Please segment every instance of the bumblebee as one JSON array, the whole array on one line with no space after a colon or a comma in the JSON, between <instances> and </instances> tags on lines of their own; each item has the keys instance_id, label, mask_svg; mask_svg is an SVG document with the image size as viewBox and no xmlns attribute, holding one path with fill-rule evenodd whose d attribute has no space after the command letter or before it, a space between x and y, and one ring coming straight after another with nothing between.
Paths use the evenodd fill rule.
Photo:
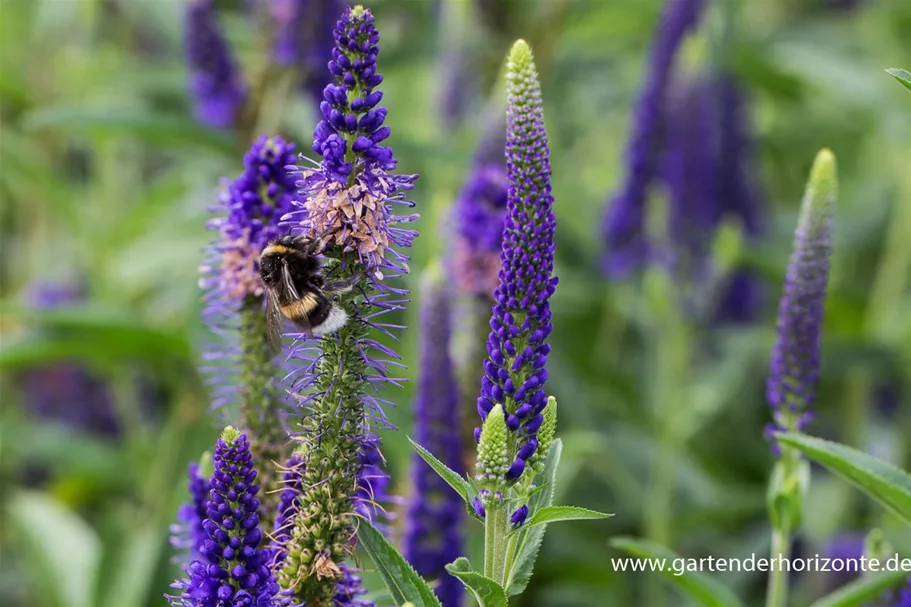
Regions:
<instances>
[{"instance_id":1,"label":"bumblebee","mask_svg":"<svg viewBox=\"0 0 911 607\"><path fill-rule=\"evenodd\" d=\"M281 351L283 320L287 319L304 332L321 335L335 332L349 320L346 312L331 300L333 295L350 291L359 280L359 276L354 276L346 280L333 282L326 279L319 256L325 246L320 239L309 239L287 235L271 243L263 250L260 259L260 277L265 289L267 304L267 337L272 350L276 355Z\"/></svg>"}]
</instances>

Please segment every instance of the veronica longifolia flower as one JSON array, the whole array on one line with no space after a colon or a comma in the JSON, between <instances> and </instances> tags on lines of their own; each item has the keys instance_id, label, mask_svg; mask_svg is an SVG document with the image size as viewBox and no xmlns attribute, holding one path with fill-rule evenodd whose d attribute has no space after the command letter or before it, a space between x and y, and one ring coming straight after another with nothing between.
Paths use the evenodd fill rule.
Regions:
<instances>
[{"instance_id":1,"label":"veronica longifolia flower","mask_svg":"<svg viewBox=\"0 0 911 607\"><path fill-rule=\"evenodd\" d=\"M376 445L368 426L385 421L377 388L396 381L387 376L397 354L369 336L373 329L388 334L393 326L381 322L382 315L405 307L407 291L390 286L385 280L408 272L407 258L393 247L409 247L416 233L396 226L417 217L394 214L396 205L414 206L404 198L417 176L392 174L396 161L390 148L382 145L391 133L383 124L387 111L379 105L383 93L376 88L383 80L377 69L379 36L371 12L359 6L345 10L333 33L336 44L328 67L333 80L325 89L321 109L322 119L315 129L313 149L322 159L318 164L300 169L299 210L287 216L294 233L323 241L326 280L356 282L355 289L335 295L336 304L343 308L349 320L343 327L314 344L306 334L298 336L294 357L304 362L295 380L295 392L302 397L299 425L305 455L300 514L295 518L291 541L286 545L288 556L278 580L286 587L294 587L299 600L318 605L331 599L344 572L339 566L351 551L354 512L365 503L358 499L363 470L379 458L369 457L368 448Z\"/></svg>"},{"instance_id":2,"label":"veronica longifolia flower","mask_svg":"<svg viewBox=\"0 0 911 607\"><path fill-rule=\"evenodd\" d=\"M208 538L206 531L203 526L207 513L207 503L211 486L209 480L199 463L190 463L188 473L189 481L188 486L190 500L182 505L178 511L178 524L171 526L172 535L171 540L172 546L187 553L189 560L199 558L204 543Z\"/></svg>"},{"instance_id":3,"label":"veronica longifolia flower","mask_svg":"<svg viewBox=\"0 0 911 607\"><path fill-rule=\"evenodd\" d=\"M213 473L209 498L206 504L206 517L202 524L207 536L200 550L201 558L190 563L186 570L187 578L176 582L173 587L182 590L182 595L168 598L173 606L185 607L276 607L285 601L279 599L279 588L269 568L269 551L260 548L263 534L259 527L256 475L246 436L228 426L217 441L213 457Z\"/></svg>"},{"instance_id":4,"label":"veronica longifolia flower","mask_svg":"<svg viewBox=\"0 0 911 607\"><path fill-rule=\"evenodd\" d=\"M269 516L265 517L268 531L277 494L276 479L271 463L285 460L286 434L278 414L286 397L278 381L283 374L267 343L263 288L259 275L259 256L268 242L286 231L279 227L281 217L293 209L292 198L295 191L295 180L287 167L295 158L295 146L279 137L263 137L252 145L244 158L244 171L234 180L223 185L218 204L213 210L218 215L207 224L217 234L209 251L209 262L202 269L201 287L206 290L204 316L212 331L220 338L206 355L211 364L206 370L213 385L214 407L238 407L245 428L249 429L255 455L264 465L262 476Z\"/></svg>"},{"instance_id":5,"label":"veronica longifolia flower","mask_svg":"<svg viewBox=\"0 0 911 607\"><path fill-rule=\"evenodd\" d=\"M422 307L420 321L420 345L421 367L414 406L416 441L454 471L462 474L460 419L458 388L449 349L451 333L451 312L449 303L452 295L444 286L440 272L429 272L422 289ZM404 555L425 579L440 580L434 590L445 607L458 607L463 601L462 583L445 571L445 566L463 554L464 500L415 453L412 466L413 494L407 508Z\"/></svg>"},{"instance_id":6,"label":"veronica longifolia flower","mask_svg":"<svg viewBox=\"0 0 911 607\"><path fill-rule=\"evenodd\" d=\"M772 354L770 373L767 384L767 399L773 410L773 422L768 431L792 431L802 429L811 417L810 407L814 401L819 372L819 355L822 325L832 247L831 238L836 192L836 171L835 158L829 150L822 150L816 157L803 201L795 237L793 251L785 279L784 290L780 302L777 327L778 338Z\"/></svg>"},{"instance_id":7,"label":"veronica longifolia flower","mask_svg":"<svg viewBox=\"0 0 911 607\"><path fill-rule=\"evenodd\" d=\"M611 201L603 226L608 249L604 264L606 272L621 276L646 259L649 250L645 239L645 210L648 188L656 172L656 155L661 139L661 117L665 94L676 54L687 33L696 26L703 6L703 0L666 0L653 41L645 79L639 94L626 151L626 173L622 185Z\"/></svg>"},{"instance_id":8,"label":"veronica longifolia flower","mask_svg":"<svg viewBox=\"0 0 911 607\"><path fill-rule=\"evenodd\" d=\"M284 546L290 539L294 529L293 520L299 510L299 501L302 491L302 471L303 459L295 453L286 463L278 512L273 533L272 549L273 555L273 567L284 567L287 554ZM335 607L373 607L373 602L363 601L358 598L367 592L356 569L342 562L339 566L342 576L338 579L333 599ZM291 563L290 569L295 569L300 563Z\"/></svg>"},{"instance_id":9,"label":"veronica longifolia flower","mask_svg":"<svg viewBox=\"0 0 911 607\"><path fill-rule=\"evenodd\" d=\"M234 124L247 96L246 86L218 22L213 0L190 0L187 7L185 29L185 43L187 59L190 70L190 90L193 100L195 117L203 123L216 128L227 128Z\"/></svg>"},{"instance_id":10,"label":"veronica longifolia flower","mask_svg":"<svg viewBox=\"0 0 911 607\"><path fill-rule=\"evenodd\" d=\"M489 162L479 161L473 168L456 202L455 213L458 229L455 246L454 273L461 292L490 299L497 286L507 200L507 184L506 169L502 162Z\"/></svg>"},{"instance_id":11,"label":"veronica longifolia flower","mask_svg":"<svg viewBox=\"0 0 911 607\"><path fill-rule=\"evenodd\" d=\"M552 329L549 299L556 289L557 278L553 277L555 220L552 208L548 141L544 125L540 88L530 49L523 40L513 47L508 65L507 143L506 148L508 187L507 211L501 260L500 282L494 295L493 314L490 323L491 330L487 343L488 357L484 362L485 373L478 402L478 412L484 420L496 404L503 404L506 426L511 433L508 456L513 460L504 477L512 483L520 477L538 445L537 432L544 420L542 412L547 402L544 387L547 377L546 361L550 346L546 341Z\"/></svg>"}]
</instances>

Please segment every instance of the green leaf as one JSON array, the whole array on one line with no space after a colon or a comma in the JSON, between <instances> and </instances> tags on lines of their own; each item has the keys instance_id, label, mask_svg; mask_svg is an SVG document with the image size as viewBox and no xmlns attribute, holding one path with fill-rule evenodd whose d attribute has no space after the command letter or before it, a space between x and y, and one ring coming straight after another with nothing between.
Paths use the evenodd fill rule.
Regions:
<instances>
[{"instance_id":1,"label":"green leaf","mask_svg":"<svg viewBox=\"0 0 911 607\"><path fill-rule=\"evenodd\" d=\"M128 535L124 544L118 552L116 559L116 567L109 573L103 586L106 590L104 605L108 607L140 607L148 603L150 589L155 578L157 566L164 546L160 530L153 526L148 526Z\"/></svg>"},{"instance_id":2,"label":"green leaf","mask_svg":"<svg viewBox=\"0 0 911 607\"><path fill-rule=\"evenodd\" d=\"M556 522L574 520L597 520L611 517L612 515L584 508L571 506L548 506L535 511L531 518L526 522L525 527L529 528L540 525Z\"/></svg>"},{"instance_id":3,"label":"green leaf","mask_svg":"<svg viewBox=\"0 0 911 607\"><path fill-rule=\"evenodd\" d=\"M452 575L458 578L472 594L480 607L507 607L508 599L506 593L501 585L495 581L477 572L473 571L467 558L461 557L446 566L446 570Z\"/></svg>"},{"instance_id":4,"label":"green leaf","mask_svg":"<svg viewBox=\"0 0 911 607\"><path fill-rule=\"evenodd\" d=\"M516 558L506 578L506 592L508 596L514 596L522 593L527 586L532 574L534 566L546 529L546 524L542 524L522 530L517 545ZM540 481L548 487L532 496L528 503L530 511L536 512L552 505L554 497L555 480L563 447L561 439L554 439L546 458Z\"/></svg>"},{"instance_id":5,"label":"green leaf","mask_svg":"<svg viewBox=\"0 0 911 607\"><path fill-rule=\"evenodd\" d=\"M449 468L429 452L409 437L407 438L415 450L430 467L460 495L462 496L466 504L470 507L473 498L476 494L475 490L465 478Z\"/></svg>"},{"instance_id":6,"label":"green leaf","mask_svg":"<svg viewBox=\"0 0 911 607\"><path fill-rule=\"evenodd\" d=\"M833 442L796 433L777 435L778 440L783 444L797 449L853 484L901 518L907 523L911 523L911 475L892 465L855 449Z\"/></svg>"},{"instance_id":7,"label":"green leaf","mask_svg":"<svg viewBox=\"0 0 911 607\"><path fill-rule=\"evenodd\" d=\"M24 116L21 125L26 132L52 129L71 134L85 133L100 136L132 137L153 144L169 148L178 147L209 150L227 158L233 158L238 152L235 142L224 134L208 128L196 121L184 116L159 114L147 110L90 108L67 106L38 108Z\"/></svg>"},{"instance_id":8,"label":"green leaf","mask_svg":"<svg viewBox=\"0 0 911 607\"><path fill-rule=\"evenodd\" d=\"M30 322L38 331L11 343L5 344L0 357L0 368L8 369L71 358L89 359L96 361L122 360L126 357L156 360L180 359L188 362L192 361L191 348L186 335L142 324L142 320L122 310L86 305L42 311L20 309L9 311L10 321Z\"/></svg>"},{"instance_id":9,"label":"green leaf","mask_svg":"<svg viewBox=\"0 0 911 607\"><path fill-rule=\"evenodd\" d=\"M442 607L441 603L425 580L419 576L396 549L379 531L366 521L360 521L357 534L360 544L370 557L391 594L395 604L400 606L408 602L413 603L414 607Z\"/></svg>"},{"instance_id":10,"label":"green leaf","mask_svg":"<svg viewBox=\"0 0 911 607\"><path fill-rule=\"evenodd\" d=\"M911 92L911 74L907 70L896 68L890 68L885 71L896 79L903 86Z\"/></svg>"},{"instance_id":11,"label":"green leaf","mask_svg":"<svg viewBox=\"0 0 911 607\"><path fill-rule=\"evenodd\" d=\"M9 514L13 523L18 529L36 568L31 578L41 581L42 596L49 598L56 607L89 607L95 604L93 589L97 576L101 553L100 540L94 531L77 515L58 502L40 493L23 491L12 495L9 506Z\"/></svg>"},{"instance_id":12,"label":"green leaf","mask_svg":"<svg viewBox=\"0 0 911 607\"><path fill-rule=\"evenodd\" d=\"M810 607L863 607L875 602L882 597L884 592L906 582L908 578L908 573L902 570L894 572L872 574L856 580L844 586L811 604Z\"/></svg>"},{"instance_id":13,"label":"green leaf","mask_svg":"<svg viewBox=\"0 0 911 607\"><path fill-rule=\"evenodd\" d=\"M686 571L678 575L672 567L671 562L681 557L664 546L645 540L633 538L616 538L611 541L611 545L636 557L648 559L653 559L652 564L659 563L655 567L655 572L661 574L675 587L705 607L744 607L744 605L730 589L711 577L703 573Z\"/></svg>"}]
</instances>

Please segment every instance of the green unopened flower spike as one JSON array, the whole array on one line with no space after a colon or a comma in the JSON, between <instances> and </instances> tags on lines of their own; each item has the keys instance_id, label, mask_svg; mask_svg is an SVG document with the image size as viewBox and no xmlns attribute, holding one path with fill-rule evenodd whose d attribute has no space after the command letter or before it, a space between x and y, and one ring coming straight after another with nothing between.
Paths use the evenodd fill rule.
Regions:
<instances>
[{"instance_id":1,"label":"green unopened flower spike","mask_svg":"<svg viewBox=\"0 0 911 607\"><path fill-rule=\"evenodd\" d=\"M476 479L487 489L499 489L506 486L505 475L512 460L507 454L507 435L508 431L502 407L498 403L490 412L482 427L477 452Z\"/></svg>"},{"instance_id":2,"label":"green unopened flower spike","mask_svg":"<svg viewBox=\"0 0 911 607\"><path fill-rule=\"evenodd\" d=\"M543 422L538 432L538 448L529 460L529 465L534 475L540 474L544 468L544 463L555 435L557 420L557 401L553 396L549 396L547 403L543 411Z\"/></svg>"}]
</instances>

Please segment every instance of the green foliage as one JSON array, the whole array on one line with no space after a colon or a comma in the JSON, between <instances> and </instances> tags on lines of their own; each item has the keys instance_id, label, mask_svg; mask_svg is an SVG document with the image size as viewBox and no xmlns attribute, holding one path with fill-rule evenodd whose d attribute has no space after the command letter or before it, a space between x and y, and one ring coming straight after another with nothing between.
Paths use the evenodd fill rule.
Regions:
<instances>
[{"instance_id":1,"label":"green foliage","mask_svg":"<svg viewBox=\"0 0 911 607\"><path fill-rule=\"evenodd\" d=\"M442 607L439 601L428 584L414 570L390 542L375 527L363 520L358 527L357 535L359 543L368 554L390 592L396 605L401 606L408 602L412 603L415 607Z\"/></svg>"},{"instance_id":2,"label":"green foliage","mask_svg":"<svg viewBox=\"0 0 911 607\"><path fill-rule=\"evenodd\" d=\"M546 529L546 523L529 528L520 528L518 535L515 560L507 573L506 592L510 597L523 593L530 581ZM543 471L539 477L545 488L532 496L528 502L529 510L533 513L552 506L557 475L563 449L562 441L558 438L553 440L549 451L544 461Z\"/></svg>"},{"instance_id":3,"label":"green foliage","mask_svg":"<svg viewBox=\"0 0 911 607\"><path fill-rule=\"evenodd\" d=\"M457 473L453 471L440 461L428 451L408 437L408 439L413 448L426 463L463 498L467 507L471 508L471 503L477 492L467 480Z\"/></svg>"},{"instance_id":4,"label":"green foliage","mask_svg":"<svg viewBox=\"0 0 911 607\"><path fill-rule=\"evenodd\" d=\"M894 589L907 582L908 576L907 572L901 571L871 574L846 585L832 593L811 604L810 607L862 607L873 604L884 596L887 591Z\"/></svg>"},{"instance_id":5,"label":"green foliage","mask_svg":"<svg viewBox=\"0 0 911 607\"><path fill-rule=\"evenodd\" d=\"M785 434L778 437L781 442L798 450L831 470L854 485L907 523L911 524L911 475L892 465L877 458L843 445L826 440L798 434Z\"/></svg>"},{"instance_id":6,"label":"green foliage","mask_svg":"<svg viewBox=\"0 0 911 607\"><path fill-rule=\"evenodd\" d=\"M907 70L896 68L890 68L885 71L892 76L903 86L911 92L911 74Z\"/></svg>"},{"instance_id":7,"label":"green foliage","mask_svg":"<svg viewBox=\"0 0 911 607\"><path fill-rule=\"evenodd\" d=\"M583 520L595 520L607 518L613 515L603 513L588 509L570 506L551 506L536 510L529 520L526 522L526 526L531 527L562 521Z\"/></svg>"},{"instance_id":8,"label":"green foliage","mask_svg":"<svg viewBox=\"0 0 911 607\"><path fill-rule=\"evenodd\" d=\"M506 607L509 602L505 591L499 583L472 570L470 563L466 558L460 558L446 566L446 570L452 575L458 578L471 593L480 607Z\"/></svg>"},{"instance_id":9,"label":"green foliage","mask_svg":"<svg viewBox=\"0 0 911 607\"><path fill-rule=\"evenodd\" d=\"M743 603L725 586L711 577L701 572L685 571L681 574L676 573L671 567L667 566L656 572L675 587L705 607L743 607ZM680 558L676 553L658 544L645 540L621 537L612 539L611 545L638 557L650 559L657 559L666 564Z\"/></svg>"}]
</instances>

